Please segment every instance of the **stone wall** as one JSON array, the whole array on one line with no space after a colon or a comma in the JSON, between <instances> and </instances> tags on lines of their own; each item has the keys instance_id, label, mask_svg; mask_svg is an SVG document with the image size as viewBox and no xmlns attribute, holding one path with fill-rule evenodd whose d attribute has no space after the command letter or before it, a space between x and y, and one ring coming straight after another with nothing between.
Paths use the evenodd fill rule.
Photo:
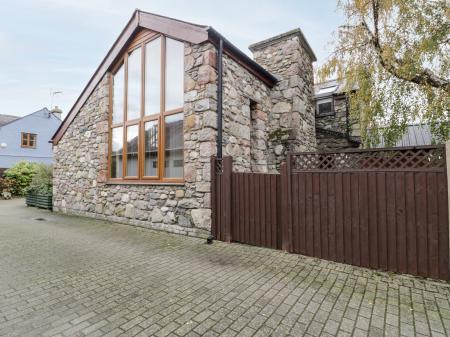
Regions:
<instances>
[{"instance_id":1,"label":"stone wall","mask_svg":"<svg viewBox=\"0 0 450 337\"><path fill-rule=\"evenodd\" d=\"M267 172L268 148L268 135L269 131L268 116L271 110L270 88L227 55L224 55L223 64L223 154L234 157L233 168L235 172Z\"/></svg>"},{"instance_id":2,"label":"stone wall","mask_svg":"<svg viewBox=\"0 0 450 337\"><path fill-rule=\"evenodd\" d=\"M320 129L316 129L317 145L318 150L324 151L329 150L338 150L352 148L358 148L360 144L347 138L344 134L336 133L328 130Z\"/></svg>"},{"instance_id":3,"label":"stone wall","mask_svg":"<svg viewBox=\"0 0 450 337\"><path fill-rule=\"evenodd\" d=\"M54 150L55 157L54 174L54 210L65 213L88 216L189 235L206 236L211 225L210 194L210 155L215 155L216 104L217 91L214 48L210 43L200 45L185 45L185 75L184 138L185 184L171 185L113 184L107 182L107 173L109 94L109 76L105 76L79 112Z\"/></svg>"},{"instance_id":4,"label":"stone wall","mask_svg":"<svg viewBox=\"0 0 450 337\"><path fill-rule=\"evenodd\" d=\"M200 45L185 44L184 147L184 184L137 184L108 182L108 156L109 76L105 76L74 119L54 150L55 155L54 178L54 211L88 216L189 235L206 236L211 226L210 157L216 154L217 120L217 79L216 48L208 42ZM312 150L316 147L312 98L312 57L297 33L291 33L254 48L256 60L281 80L274 88L270 88L236 61L225 54L223 61L223 154L234 157L234 170L238 172L274 172L278 169L286 151L301 151Z\"/></svg>"},{"instance_id":5,"label":"stone wall","mask_svg":"<svg viewBox=\"0 0 450 337\"><path fill-rule=\"evenodd\" d=\"M316 129L317 145L318 149L323 150L354 148L359 146L359 138L354 136L352 131L355 125L351 121L350 117L347 116L347 104L345 95L334 96L334 112L333 114L321 116L316 114Z\"/></svg>"},{"instance_id":6,"label":"stone wall","mask_svg":"<svg viewBox=\"0 0 450 337\"><path fill-rule=\"evenodd\" d=\"M255 44L249 47L253 53L255 61L261 65L279 79L278 84L271 90L272 109L269 114L269 136L268 140L269 154L269 171L278 170L280 164L285 158L286 151L312 151L316 149L315 125L313 99L313 69L312 65L315 57L299 29L297 29Z\"/></svg>"},{"instance_id":7,"label":"stone wall","mask_svg":"<svg viewBox=\"0 0 450 337\"><path fill-rule=\"evenodd\" d=\"M335 96L334 99L334 114L327 115L321 116L316 114L316 127L324 129L336 131L345 134L347 133L347 116L346 101L345 96Z\"/></svg>"}]
</instances>

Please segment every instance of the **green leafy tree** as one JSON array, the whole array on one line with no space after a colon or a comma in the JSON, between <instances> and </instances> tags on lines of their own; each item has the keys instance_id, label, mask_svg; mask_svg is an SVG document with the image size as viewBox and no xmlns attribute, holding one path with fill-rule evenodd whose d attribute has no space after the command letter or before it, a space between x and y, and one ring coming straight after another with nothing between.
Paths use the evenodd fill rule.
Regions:
<instances>
[{"instance_id":1,"label":"green leafy tree","mask_svg":"<svg viewBox=\"0 0 450 337\"><path fill-rule=\"evenodd\" d=\"M38 164L24 161L20 161L12 167L5 171L4 176L9 179L15 181L18 187L16 195L24 195L26 189L30 184L35 173L36 167Z\"/></svg>"},{"instance_id":2,"label":"green leafy tree","mask_svg":"<svg viewBox=\"0 0 450 337\"><path fill-rule=\"evenodd\" d=\"M323 80L335 76L344 83L349 96L350 111L352 118L360 121L362 142L369 147L379 142L380 136L384 137L387 144L391 145L403 135L409 123L426 123L430 125L435 140L444 141L449 139L450 123L449 119L450 93L450 12L447 0L338 0L338 9L344 13L345 21L338 29L336 38L333 44L333 52L327 61L318 71L319 78Z\"/></svg>"}]
</instances>

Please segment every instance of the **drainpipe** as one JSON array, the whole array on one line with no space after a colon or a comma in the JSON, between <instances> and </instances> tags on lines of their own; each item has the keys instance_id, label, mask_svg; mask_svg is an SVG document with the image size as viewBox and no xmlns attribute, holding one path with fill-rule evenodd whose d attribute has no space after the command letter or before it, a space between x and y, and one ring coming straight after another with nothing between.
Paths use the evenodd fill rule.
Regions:
<instances>
[{"instance_id":1,"label":"drainpipe","mask_svg":"<svg viewBox=\"0 0 450 337\"><path fill-rule=\"evenodd\" d=\"M346 93L345 97L346 111L346 136L348 141L350 141L350 133L349 116L349 103L348 96Z\"/></svg>"},{"instance_id":2,"label":"drainpipe","mask_svg":"<svg viewBox=\"0 0 450 337\"><path fill-rule=\"evenodd\" d=\"M223 79L223 41L222 37L219 37L216 64L217 64L218 74L217 97L217 139L216 137L217 154L216 158L220 160L223 158L222 151L223 138L222 134L223 114ZM210 234L207 239L207 244L212 244L214 239L212 228Z\"/></svg>"},{"instance_id":3,"label":"drainpipe","mask_svg":"<svg viewBox=\"0 0 450 337\"><path fill-rule=\"evenodd\" d=\"M223 103L223 96L222 94L223 88L223 40L221 37L219 39L217 57L218 80L217 93L217 142L216 140L217 148L217 158L222 160L222 146L223 142L222 133L223 111L222 107Z\"/></svg>"}]
</instances>

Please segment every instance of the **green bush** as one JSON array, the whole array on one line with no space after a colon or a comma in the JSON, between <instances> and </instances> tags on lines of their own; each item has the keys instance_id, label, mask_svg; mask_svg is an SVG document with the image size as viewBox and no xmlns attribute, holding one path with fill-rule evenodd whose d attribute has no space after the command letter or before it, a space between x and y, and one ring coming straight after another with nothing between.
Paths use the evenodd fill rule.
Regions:
<instances>
[{"instance_id":1,"label":"green bush","mask_svg":"<svg viewBox=\"0 0 450 337\"><path fill-rule=\"evenodd\" d=\"M17 192L13 195L18 195L23 196L26 190L26 189L30 184L33 177L35 173L36 168L38 164L29 162L22 161L5 171L4 177L9 179L14 180L18 187Z\"/></svg>"},{"instance_id":2,"label":"green bush","mask_svg":"<svg viewBox=\"0 0 450 337\"><path fill-rule=\"evenodd\" d=\"M37 164L35 168L35 173L29 185L26 190L27 193L38 194L52 194L52 189L53 183L52 167L51 165L41 164Z\"/></svg>"}]
</instances>

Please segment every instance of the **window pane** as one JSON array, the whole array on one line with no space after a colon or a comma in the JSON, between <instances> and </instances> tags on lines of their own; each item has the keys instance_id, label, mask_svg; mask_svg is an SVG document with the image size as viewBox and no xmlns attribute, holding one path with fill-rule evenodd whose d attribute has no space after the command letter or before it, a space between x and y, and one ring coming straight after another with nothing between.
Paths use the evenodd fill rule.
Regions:
<instances>
[{"instance_id":1,"label":"window pane","mask_svg":"<svg viewBox=\"0 0 450 337\"><path fill-rule=\"evenodd\" d=\"M111 172L111 178L122 178L122 171L123 149L123 127L117 128L112 128L112 142L110 170Z\"/></svg>"},{"instance_id":2,"label":"window pane","mask_svg":"<svg viewBox=\"0 0 450 337\"><path fill-rule=\"evenodd\" d=\"M141 48L136 48L128 57L128 86L127 91L128 95L127 100L127 120L131 120L136 119L140 117L141 97Z\"/></svg>"},{"instance_id":3,"label":"window pane","mask_svg":"<svg viewBox=\"0 0 450 337\"><path fill-rule=\"evenodd\" d=\"M165 169L164 176L168 178L183 178L183 113L178 114L172 115L165 117L165 164L164 162Z\"/></svg>"},{"instance_id":4,"label":"window pane","mask_svg":"<svg viewBox=\"0 0 450 337\"><path fill-rule=\"evenodd\" d=\"M332 112L332 99L322 99L324 100L319 100L317 103L318 110L318 114L328 114Z\"/></svg>"},{"instance_id":5,"label":"window pane","mask_svg":"<svg viewBox=\"0 0 450 337\"><path fill-rule=\"evenodd\" d=\"M146 176L157 176L158 160L158 121L155 120L145 123L145 152L144 175Z\"/></svg>"},{"instance_id":6,"label":"window pane","mask_svg":"<svg viewBox=\"0 0 450 337\"><path fill-rule=\"evenodd\" d=\"M183 107L184 83L184 44L178 41L167 38L166 43L166 83L165 100L166 106L165 110L167 111Z\"/></svg>"},{"instance_id":7,"label":"window pane","mask_svg":"<svg viewBox=\"0 0 450 337\"><path fill-rule=\"evenodd\" d=\"M146 61L145 88L145 114L149 115L157 113L160 113L161 109L160 110L161 74L161 38L159 38L150 42L146 45L145 63Z\"/></svg>"},{"instance_id":8,"label":"window pane","mask_svg":"<svg viewBox=\"0 0 450 337\"><path fill-rule=\"evenodd\" d=\"M123 121L124 101L124 69L123 64L113 77L113 115L112 117L113 123L119 123Z\"/></svg>"},{"instance_id":9,"label":"window pane","mask_svg":"<svg viewBox=\"0 0 450 337\"><path fill-rule=\"evenodd\" d=\"M134 125L127 128L127 151L126 174L128 176L138 176L138 137L139 125Z\"/></svg>"}]
</instances>

